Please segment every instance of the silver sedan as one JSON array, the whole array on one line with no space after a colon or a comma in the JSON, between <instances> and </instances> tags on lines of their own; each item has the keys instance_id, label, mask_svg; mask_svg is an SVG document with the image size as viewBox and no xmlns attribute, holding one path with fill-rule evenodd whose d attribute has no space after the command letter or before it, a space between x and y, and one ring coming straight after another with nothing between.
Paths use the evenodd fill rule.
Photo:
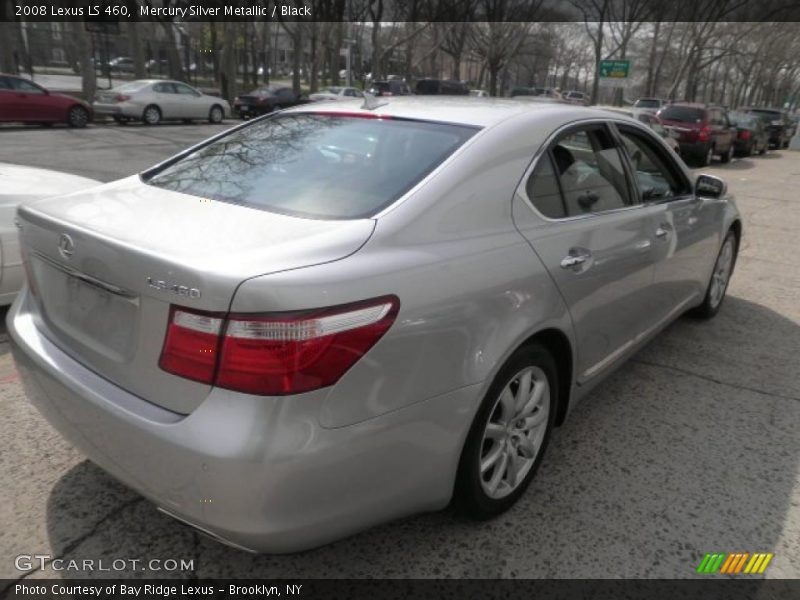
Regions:
<instances>
[{"instance_id":1,"label":"silver sedan","mask_svg":"<svg viewBox=\"0 0 800 600\"><path fill-rule=\"evenodd\" d=\"M155 125L164 120L206 120L212 123L219 123L230 114L230 104L222 98L206 94L184 83L176 81L153 79L155 80L137 80L123 84L111 90L101 91L96 94L93 106L95 115L112 117L118 123L123 124L133 120L139 120L149 125Z\"/></svg>"},{"instance_id":2,"label":"silver sedan","mask_svg":"<svg viewBox=\"0 0 800 600\"><path fill-rule=\"evenodd\" d=\"M100 185L99 181L56 171L4 163L0 163L0 306L4 306L12 303L17 293L22 287L25 278L15 222L15 216L20 203L35 201L43 198L62 195Z\"/></svg>"},{"instance_id":3,"label":"silver sedan","mask_svg":"<svg viewBox=\"0 0 800 600\"><path fill-rule=\"evenodd\" d=\"M24 206L18 213L31 281L7 316L13 351L29 398L56 429L97 464L153 501L163 511L229 544L254 551L287 552L318 546L384 521L453 504L478 520L498 515L514 504L535 476L553 431L591 390L669 323L688 311L700 318L713 317L722 305L743 232L739 214L721 179L692 175L658 135L633 119L583 107L468 98L372 98L360 101L304 105L229 130L143 173L76 195Z\"/></svg>"}]
</instances>

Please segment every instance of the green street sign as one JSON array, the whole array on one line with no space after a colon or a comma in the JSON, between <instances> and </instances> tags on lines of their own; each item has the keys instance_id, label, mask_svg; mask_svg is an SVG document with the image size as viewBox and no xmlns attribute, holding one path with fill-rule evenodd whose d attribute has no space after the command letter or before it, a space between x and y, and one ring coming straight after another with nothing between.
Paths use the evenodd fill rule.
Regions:
<instances>
[{"instance_id":1,"label":"green street sign","mask_svg":"<svg viewBox=\"0 0 800 600\"><path fill-rule=\"evenodd\" d=\"M629 81L630 64L630 60L603 60L599 62L598 69L599 75L598 82L601 87L606 87L617 88L626 87Z\"/></svg>"},{"instance_id":2,"label":"green street sign","mask_svg":"<svg viewBox=\"0 0 800 600\"><path fill-rule=\"evenodd\" d=\"M622 79L627 79L629 74L630 66L630 60L601 60L599 64L599 75L601 78Z\"/></svg>"}]
</instances>

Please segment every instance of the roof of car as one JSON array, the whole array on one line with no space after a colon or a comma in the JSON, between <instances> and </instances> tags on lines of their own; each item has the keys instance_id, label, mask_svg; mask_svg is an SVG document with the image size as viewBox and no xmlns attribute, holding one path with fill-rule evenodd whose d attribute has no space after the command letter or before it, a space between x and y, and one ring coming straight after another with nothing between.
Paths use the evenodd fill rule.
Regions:
<instances>
[{"instance_id":1,"label":"roof of car","mask_svg":"<svg viewBox=\"0 0 800 600\"><path fill-rule=\"evenodd\" d=\"M383 104L373 110L361 109L363 100L359 99L326 103L324 107L313 104L300 105L285 112L338 112L373 114L401 118L454 123L479 127L489 127L516 115L533 112L537 112L550 117L594 118L610 118L608 112L566 103L533 103L509 99L448 96L438 96L434 98L422 96L403 96L405 97L375 98Z\"/></svg>"}]
</instances>

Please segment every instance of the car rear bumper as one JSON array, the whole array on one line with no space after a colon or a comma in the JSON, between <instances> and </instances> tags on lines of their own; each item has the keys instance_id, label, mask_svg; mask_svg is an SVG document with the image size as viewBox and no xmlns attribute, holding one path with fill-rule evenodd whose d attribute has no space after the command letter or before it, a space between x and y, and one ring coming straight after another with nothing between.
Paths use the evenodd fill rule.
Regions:
<instances>
[{"instance_id":1,"label":"car rear bumper","mask_svg":"<svg viewBox=\"0 0 800 600\"><path fill-rule=\"evenodd\" d=\"M348 427L329 429L319 426L318 414L326 389L292 397L267 398L215 390L190 416L174 413L134 396L79 364L38 331L29 308L31 300L25 288L7 316L13 354L28 397L54 428L91 460L173 516L221 540L248 550L276 553L293 552L324 544L384 521L418 512L443 508L451 497L460 451L476 405L481 384L469 386Z\"/></svg>"}]
</instances>

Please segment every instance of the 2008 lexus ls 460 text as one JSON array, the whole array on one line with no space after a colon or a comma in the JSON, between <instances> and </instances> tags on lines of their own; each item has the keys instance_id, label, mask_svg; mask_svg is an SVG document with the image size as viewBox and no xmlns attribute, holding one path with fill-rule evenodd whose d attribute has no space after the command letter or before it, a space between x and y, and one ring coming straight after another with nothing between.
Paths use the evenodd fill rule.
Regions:
<instances>
[{"instance_id":1,"label":"2008 lexus ls 460 text","mask_svg":"<svg viewBox=\"0 0 800 600\"><path fill-rule=\"evenodd\" d=\"M296 107L240 125L140 174L84 191L21 206L18 221L28 282L7 316L14 355L29 398L59 432L93 461L176 518L236 547L263 552L289 552L314 547L403 515L455 506L480 520L512 507L531 481L544 455L552 431L599 381L683 312L712 318L723 301L742 235L740 216L721 179L701 174L696 180L669 146L644 125L621 115L572 105L474 99L370 98Z\"/></svg>"}]
</instances>

